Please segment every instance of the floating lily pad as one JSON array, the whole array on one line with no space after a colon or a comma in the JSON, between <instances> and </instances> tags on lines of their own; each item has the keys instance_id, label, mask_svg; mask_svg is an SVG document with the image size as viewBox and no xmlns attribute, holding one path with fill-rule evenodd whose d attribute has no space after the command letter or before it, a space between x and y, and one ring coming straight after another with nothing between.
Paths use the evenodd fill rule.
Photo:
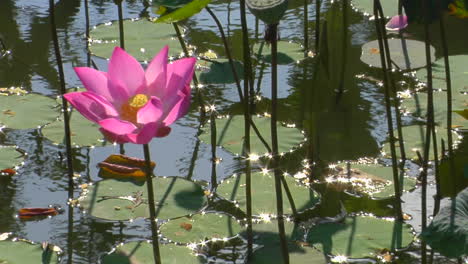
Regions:
<instances>
[{"instance_id":1,"label":"floating lily pad","mask_svg":"<svg viewBox=\"0 0 468 264\"><path fill-rule=\"evenodd\" d=\"M243 229L235 218L221 214L210 213L206 214L199 214L188 217L184 217L168 221L162 225L160 229L162 234L170 240L181 243L197 243L201 241L214 238L221 239L234 237Z\"/></svg>"},{"instance_id":2,"label":"floating lily pad","mask_svg":"<svg viewBox=\"0 0 468 264\"><path fill-rule=\"evenodd\" d=\"M88 187L82 195L80 202L83 209L92 216L108 220L127 220L142 217L149 218L149 210L147 200L147 189L146 182L140 185L130 182L125 182L112 179L106 179L98 182ZM160 219L168 219L187 215L198 211L206 201L203 190L200 186L190 181L176 177L167 177L169 178L155 177L153 181L156 209L156 217ZM125 197L138 195L138 193L142 193L142 203L137 206Z\"/></svg>"},{"instance_id":3,"label":"floating lily pad","mask_svg":"<svg viewBox=\"0 0 468 264\"><path fill-rule=\"evenodd\" d=\"M5 264L12 264L35 263L59 263L59 258L57 254L54 250L54 248L59 249L50 245L47 251L44 251L41 244L32 244L32 243L20 240L16 241L9 240L0 241L0 263Z\"/></svg>"},{"instance_id":4,"label":"floating lily pad","mask_svg":"<svg viewBox=\"0 0 468 264\"><path fill-rule=\"evenodd\" d=\"M252 214L256 215L267 214L276 214L276 197L274 181L274 176L269 173L264 174L259 172L251 174L252 188ZM245 174L234 176L223 181L218 187L216 192L221 196L227 199L235 201L238 203L240 208L245 208L246 204L245 183ZM303 186L299 186L292 177L284 176L287 183L294 201L297 211L302 211L314 207L319 201L319 195L311 189ZM285 214L292 214L292 210L283 186L283 209Z\"/></svg>"},{"instance_id":5,"label":"floating lily pad","mask_svg":"<svg viewBox=\"0 0 468 264\"><path fill-rule=\"evenodd\" d=\"M468 71L466 67L466 63L468 60L468 55L458 55L454 56L449 56L450 69L451 79L451 83L454 93L468 93ZM441 89L445 90L446 86L445 69L444 58L442 57L434 62L432 67L433 81L433 89ZM416 72L416 76L420 81L427 82L427 74L426 69L421 69Z\"/></svg>"},{"instance_id":6,"label":"floating lily pad","mask_svg":"<svg viewBox=\"0 0 468 264\"><path fill-rule=\"evenodd\" d=\"M12 95L4 96L0 95L0 124L3 124L8 127L14 129L27 129L39 127L54 121L59 116L59 112L55 108L57 105L54 99L42 95L30 93L25 95Z\"/></svg>"},{"instance_id":7,"label":"floating lily pad","mask_svg":"<svg viewBox=\"0 0 468 264\"><path fill-rule=\"evenodd\" d=\"M425 48L425 43L420 41L404 39L388 39L388 43L392 62L392 66L394 69L396 64L398 70L408 70L422 67L426 65ZM378 39L367 43L362 46L361 61L371 66L381 68L380 50L379 48ZM431 45L431 50L430 52L432 60L435 60L435 50Z\"/></svg>"},{"instance_id":8,"label":"floating lily pad","mask_svg":"<svg viewBox=\"0 0 468 264\"><path fill-rule=\"evenodd\" d=\"M152 244L145 241L133 241L117 247L115 252L104 256L101 261L102 264L119 264L154 263L153 248ZM194 264L203 263L199 257L195 256L189 248L172 244L160 244L159 246L161 259L165 263L174 264L178 264L182 263L187 264Z\"/></svg>"},{"instance_id":9,"label":"floating lily pad","mask_svg":"<svg viewBox=\"0 0 468 264\"><path fill-rule=\"evenodd\" d=\"M440 193L441 197L455 197L457 194L468 186L468 138L464 137L458 146L458 148L453 153L454 171L452 172L450 163L451 163L450 159L443 159L439 165Z\"/></svg>"},{"instance_id":10,"label":"floating lily pad","mask_svg":"<svg viewBox=\"0 0 468 264\"><path fill-rule=\"evenodd\" d=\"M161 23L172 23L187 19L198 13L206 7L211 1L212 0L191 0L193 1L188 1L188 3L175 10L171 12L167 12L165 13L156 20L156 22Z\"/></svg>"},{"instance_id":11,"label":"floating lily pad","mask_svg":"<svg viewBox=\"0 0 468 264\"><path fill-rule=\"evenodd\" d=\"M244 140L244 117L239 115L226 118L216 119L217 137L217 145L222 146L229 151L235 154L241 154L242 152ZM304 137L298 129L286 127L278 123L278 152L287 152L296 147L304 140ZM271 132L270 128L271 118L252 116L252 120L256 125L261 135L269 145L271 148ZM252 128L250 132L251 153L262 154L267 152L267 150ZM210 127L206 125L203 129L203 133L199 136L201 140L207 143L211 142Z\"/></svg>"},{"instance_id":12,"label":"floating lily pad","mask_svg":"<svg viewBox=\"0 0 468 264\"><path fill-rule=\"evenodd\" d=\"M386 17L390 17L398 14L398 0L384 0L386 1L381 1L381 2L383 13ZM360 11L365 13L366 14L373 16L374 11L373 10L373 0L352 0L352 5Z\"/></svg>"},{"instance_id":13,"label":"floating lily pad","mask_svg":"<svg viewBox=\"0 0 468 264\"><path fill-rule=\"evenodd\" d=\"M150 61L165 45L169 45L169 55L178 56L182 51L173 26L172 24L154 23L145 19L135 21L129 20L124 20L124 28L125 48L127 52L140 61ZM119 29L118 22L114 22L110 25L106 24L99 25L90 32L90 36L92 40L90 50L94 55L105 58L110 58L114 48L120 45L119 34Z\"/></svg>"},{"instance_id":14,"label":"floating lily pad","mask_svg":"<svg viewBox=\"0 0 468 264\"><path fill-rule=\"evenodd\" d=\"M406 157L413 160L418 160L417 151L419 151L423 157L424 153L424 145L426 134L425 136L426 125L413 125L411 126L406 126L402 127L402 131L404 140L405 150ZM435 127L438 145L438 156L439 160L441 157L440 153L441 149L441 138L447 143L447 135L444 128L443 128L437 126ZM391 155L390 146L389 142L386 142L383 147L384 156L388 157ZM432 142L432 137L431 139L431 147L429 153L429 160L434 160L434 156ZM400 153L398 141L397 139L395 142L396 149L396 153L397 157L400 157ZM394 135L398 136L397 130L394 130Z\"/></svg>"},{"instance_id":15,"label":"floating lily pad","mask_svg":"<svg viewBox=\"0 0 468 264\"><path fill-rule=\"evenodd\" d=\"M278 41L278 48L277 46L278 53L277 58L279 66L280 65L290 64L300 60L304 59L304 50L301 45L293 42L283 41ZM253 48L253 55L257 58L265 61L271 64L271 46L266 44L267 43L256 43Z\"/></svg>"},{"instance_id":16,"label":"floating lily pad","mask_svg":"<svg viewBox=\"0 0 468 264\"><path fill-rule=\"evenodd\" d=\"M403 100L401 106L404 110L404 111L413 113L414 116L425 118L427 117L427 93L416 93L412 98ZM434 119L436 123L445 128L447 127L447 96L446 92L433 92L434 115ZM453 94L452 99L452 110L463 109L468 103L468 95L459 94ZM468 121L464 117L454 112L452 114L452 127L460 127L468 129Z\"/></svg>"},{"instance_id":17,"label":"floating lily pad","mask_svg":"<svg viewBox=\"0 0 468 264\"><path fill-rule=\"evenodd\" d=\"M18 152L16 148L17 147L5 146L0 146L0 171L5 169L14 168L15 166L20 164L23 160L22 153Z\"/></svg>"},{"instance_id":18,"label":"floating lily pad","mask_svg":"<svg viewBox=\"0 0 468 264\"><path fill-rule=\"evenodd\" d=\"M270 222L261 222L263 223L253 225L254 236L259 238L254 242L263 246L262 248L255 250L251 260L247 263L268 263L270 264L283 263L277 221L274 220ZM296 226L293 222L285 221L285 228L286 238L288 241L288 247L290 263L303 263L326 264L327 262L324 254L309 246L303 245L307 243L293 240L298 237L297 224Z\"/></svg>"},{"instance_id":19,"label":"floating lily pad","mask_svg":"<svg viewBox=\"0 0 468 264\"><path fill-rule=\"evenodd\" d=\"M454 257L452 258L460 257L467 254L468 250L468 188L459 193L456 198L454 203L452 203L445 207L443 207L435 217L427 229L422 232L422 238L434 249L448 257Z\"/></svg>"},{"instance_id":20,"label":"floating lily pad","mask_svg":"<svg viewBox=\"0 0 468 264\"><path fill-rule=\"evenodd\" d=\"M374 198L388 198L394 196L393 173L392 167L389 167L378 164L350 164L350 171L348 172L347 164L338 164L337 173L333 173L331 180L336 180L336 183L344 184L354 192L363 193ZM414 189L416 184L416 179L408 177L400 177L400 185L403 186L403 191L410 191ZM327 179L327 183L329 183L330 179ZM337 179L333 176L339 177Z\"/></svg>"},{"instance_id":21,"label":"floating lily pad","mask_svg":"<svg viewBox=\"0 0 468 264\"><path fill-rule=\"evenodd\" d=\"M71 111L70 123L71 137L71 141L73 145L82 146L90 146L103 145L105 144L104 137L99 130L100 126L99 125L88 120L75 110ZM57 144L61 144L65 142L64 123L62 119L59 119L54 122L46 126L42 130L42 134L47 138L53 142Z\"/></svg>"},{"instance_id":22,"label":"floating lily pad","mask_svg":"<svg viewBox=\"0 0 468 264\"><path fill-rule=\"evenodd\" d=\"M319 224L311 229L307 236L307 241L322 250L324 254L344 256L351 258L357 258L374 257L380 251L384 249L392 250L405 248L412 242L414 237L410 226L401 222L362 216L353 216L351 217L346 217L343 222Z\"/></svg>"},{"instance_id":23,"label":"floating lily pad","mask_svg":"<svg viewBox=\"0 0 468 264\"><path fill-rule=\"evenodd\" d=\"M203 60L199 60L197 63L197 69L196 74L198 78L201 83L211 84L215 84L234 83L235 79L230 63L227 59L216 59L210 62ZM234 66L238 77L241 81L243 78L243 71L244 69L242 63L238 61L234 61Z\"/></svg>"}]
</instances>

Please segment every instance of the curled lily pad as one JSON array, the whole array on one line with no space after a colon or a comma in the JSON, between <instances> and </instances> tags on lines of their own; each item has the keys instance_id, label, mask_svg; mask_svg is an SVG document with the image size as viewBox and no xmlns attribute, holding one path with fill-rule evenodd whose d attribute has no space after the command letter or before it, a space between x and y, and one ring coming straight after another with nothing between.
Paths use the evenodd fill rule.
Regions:
<instances>
[{"instance_id":1,"label":"curled lily pad","mask_svg":"<svg viewBox=\"0 0 468 264\"><path fill-rule=\"evenodd\" d=\"M89 214L98 218L109 220L125 220L134 219L140 217L149 217L149 212L147 196L147 187L145 182L138 185L130 181L125 182L112 179L107 179L98 182L86 188L79 199L81 207ZM190 181L176 177L157 177L153 179L153 186L155 197L156 213L156 217L160 219L168 219L182 216L194 213L200 209L206 201L203 190L200 186Z\"/></svg>"},{"instance_id":2,"label":"curled lily pad","mask_svg":"<svg viewBox=\"0 0 468 264\"><path fill-rule=\"evenodd\" d=\"M424 155L424 149L425 135L426 125L412 125L402 127L403 137L404 137L405 151L406 157L413 160L418 160L417 151L419 151L421 155ZM439 158L440 160L441 140L442 139L447 143L446 130L440 127L436 126L435 131L436 129L437 143L438 141ZM387 141L383 147L383 155L387 157L391 155L390 149L390 145ZM398 141L395 141L396 151L397 157L400 157L400 154ZM434 154L432 146L429 152L429 160L434 160ZM398 134L396 130L395 129L394 134L396 137Z\"/></svg>"},{"instance_id":3,"label":"curled lily pad","mask_svg":"<svg viewBox=\"0 0 468 264\"><path fill-rule=\"evenodd\" d=\"M426 65L425 48L424 42L406 39L388 39L388 43L393 67L399 70L407 70L420 68ZM380 50L378 40L374 40L367 43L362 46L361 61L371 66L381 68ZM431 46L430 54L432 60L435 60L435 49Z\"/></svg>"},{"instance_id":4,"label":"curled lily pad","mask_svg":"<svg viewBox=\"0 0 468 264\"><path fill-rule=\"evenodd\" d=\"M239 115L224 118L216 119L217 137L217 145L223 146L226 149L232 153L241 155L244 141L244 117ZM299 129L292 127L286 127L278 123L278 152L287 152L298 146L304 139L304 137ZM270 118L252 116L252 120L256 125L261 135L271 147L270 125ZM253 129L250 132L251 153L262 154L267 152L267 150ZM209 126L205 126L203 129L203 133L199 136L202 141L209 143L211 139Z\"/></svg>"},{"instance_id":5,"label":"curled lily pad","mask_svg":"<svg viewBox=\"0 0 468 264\"><path fill-rule=\"evenodd\" d=\"M307 241L322 250L324 254L329 254L337 256L344 256L348 258L356 258L375 257L377 253L384 249L391 250L405 248L413 241L414 237L410 226L402 222L363 216L353 216L351 217L346 217L343 222L337 222L320 224L312 228L307 235Z\"/></svg>"},{"instance_id":6,"label":"curled lily pad","mask_svg":"<svg viewBox=\"0 0 468 264\"><path fill-rule=\"evenodd\" d=\"M153 248L152 244L145 241L133 241L135 242L130 242L117 247L115 251L103 257L101 261L102 264L119 264L142 263L154 263ZM182 263L187 264L193 264L204 263L199 257L195 256L189 248L172 244L160 244L159 246L161 259L165 261L163 263L176 264Z\"/></svg>"},{"instance_id":7,"label":"curled lily pad","mask_svg":"<svg viewBox=\"0 0 468 264\"><path fill-rule=\"evenodd\" d=\"M454 56L449 56L450 69L451 79L451 83L454 93L468 93L468 73L466 69L466 61L468 61L468 55L458 55ZM445 69L444 58L440 58L434 62L432 67L433 81L433 88L445 90L446 86ZM416 76L420 81L427 82L427 72L425 69L421 69L416 72Z\"/></svg>"},{"instance_id":8,"label":"curled lily pad","mask_svg":"<svg viewBox=\"0 0 468 264\"><path fill-rule=\"evenodd\" d=\"M381 1L382 8L383 10L383 14L388 17L390 17L398 14L398 0L384 0L386 1ZM368 15L372 15L373 17L373 0L352 0L352 6L356 8L360 11L363 12Z\"/></svg>"},{"instance_id":9,"label":"curled lily pad","mask_svg":"<svg viewBox=\"0 0 468 264\"><path fill-rule=\"evenodd\" d=\"M8 146L0 146L0 175L8 175L15 174L15 172L12 173L11 169L20 164L23 160L22 153L18 152L17 148L16 147Z\"/></svg>"},{"instance_id":10,"label":"curled lily pad","mask_svg":"<svg viewBox=\"0 0 468 264\"><path fill-rule=\"evenodd\" d=\"M30 93L31 94L26 94L0 95L0 123L10 128L17 129L27 129L40 127L54 121L59 116L59 112L55 109L57 105L54 99L42 95Z\"/></svg>"},{"instance_id":11,"label":"curled lily pad","mask_svg":"<svg viewBox=\"0 0 468 264\"><path fill-rule=\"evenodd\" d=\"M80 113L75 110L73 110L70 115L70 120L71 140L73 145L80 146L90 146L103 145L105 144L104 137L99 130L100 126L98 124L94 123L83 117ZM54 122L42 128L42 134L47 138L53 142L57 144L61 144L65 142L64 125L63 119L60 118Z\"/></svg>"},{"instance_id":12,"label":"curled lily pad","mask_svg":"<svg viewBox=\"0 0 468 264\"><path fill-rule=\"evenodd\" d=\"M142 180L146 180L146 163L144 159L140 159L124 155L120 155L112 154L103 161L97 164L100 168L99 175L104 178L127 179ZM152 170L154 169L155 163L151 161L150 164Z\"/></svg>"},{"instance_id":13,"label":"curled lily pad","mask_svg":"<svg viewBox=\"0 0 468 264\"><path fill-rule=\"evenodd\" d=\"M277 60L280 65L290 64L304 59L304 50L301 45L293 42L283 41L278 41L278 56ZM266 62L271 63L271 46L266 44L264 41L260 43L256 43L253 48L253 55L257 58Z\"/></svg>"},{"instance_id":14,"label":"curled lily pad","mask_svg":"<svg viewBox=\"0 0 468 264\"><path fill-rule=\"evenodd\" d=\"M189 18L194 15L198 13L204 8L212 1L210 0L193 0L175 10L171 12L166 12L155 21L155 22L160 23L173 23Z\"/></svg>"},{"instance_id":15,"label":"curled lily pad","mask_svg":"<svg viewBox=\"0 0 468 264\"><path fill-rule=\"evenodd\" d=\"M182 52L172 24L156 24L145 19L140 20L124 20L124 27L125 47L127 52L140 61L150 61L165 45L169 46L170 55L177 56ZM119 46L119 27L117 21L110 24L101 24L94 28L90 33L91 41L90 50L94 55L105 58L110 58L113 51L114 47Z\"/></svg>"},{"instance_id":16,"label":"curled lily pad","mask_svg":"<svg viewBox=\"0 0 468 264\"><path fill-rule=\"evenodd\" d=\"M443 207L435 217L427 229L422 232L422 238L434 249L448 257L460 257L467 254L468 250L468 188L459 193L453 203L445 207Z\"/></svg>"},{"instance_id":17,"label":"curled lily pad","mask_svg":"<svg viewBox=\"0 0 468 264\"><path fill-rule=\"evenodd\" d=\"M348 164L339 164L333 173L326 180L329 185L332 181L335 184L344 185L347 190L367 195L374 198L388 198L394 196L393 174L392 167L389 167L378 164L351 164L350 162L348 171ZM403 191L410 191L414 189L416 184L416 179L408 177L400 177L400 183L403 187Z\"/></svg>"},{"instance_id":18,"label":"curled lily pad","mask_svg":"<svg viewBox=\"0 0 468 264\"><path fill-rule=\"evenodd\" d=\"M252 214L257 215L272 214L276 214L276 198L273 175L269 173L263 173L257 172L251 174L252 192ZM246 204L245 181L245 174L241 174L229 178L223 181L217 188L217 194L229 200L236 201L240 208L245 208ZM302 211L314 207L320 200L318 193L311 189L303 186L299 186L292 177L286 176L284 178L289 188L295 204L297 211ZM291 206L283 188L283 206L285 214L291 214L292 212Z\"/></svg>"},{"instance_id":19,"label":"curled lily pad","mask_svg":"<svg viewBox=\"0 0 468 264\"><path fill-rule=\"evenodd\" d=\"M247 263L268 263L270 264L283 263L279 234L278 229L278 224L276 220L265 222L253 225L254 236L259 238L253 242L262 246L262 248L255 250L251 260ZM284 221L286 237L288 243L288 247L290 263L303 263L326 264L327 262L324 254L315 249L300 241L296 241L295 239L299 238L298 225L293 222Z\"/></svg>"},{"instance_id":20,"label":"curled lily pad","mask_svg":"<svg viewBox=\"0 0 468 264\"><path fill-rule=\"evenodd\" d=\"M47 245L44 250L42 244L34 244L28 241L20 239L21 240L6 240L0 241L0 263L4 264L27 263L59 263L59 255L61 251L58 247L51 245Z\"/></svg>"},{"instance_id":21,"label":"curled lily pad","mask_svg":"<svg viewBox=\"0 0 468 264\"><path fill-rule=\"evenodd\" d=\"M427 114L427 93L415 93L412 98L407 99L403 100L401 104L401 108L406 112L412 113L412 115L423 118L426 118ZM433 92L434 116L434 121L441 126L445 128L447 127L447 96L446 92ZM452 110L461 109L467 105L468 105L468 95L464 95L460 93L455 93L452 97ZM454 111L452 114L452 127L460 127L464 129L468 129L468 121L463 116L459 115Z\"/></svg>"},{"instance_id":22,"label":"curled lily pad","mask_svg":"<svg viewBox=\"0 0 468 264\"><path fill-rule=\"evenodd\" d=\"M170 240L181 243L197 243L204 240L211 239L219 239L225 241L235 236L243 229L236 219L227 215L211 213L204 214L198 214L171 220L163 224L160 228L162 234Z\"/></svg>"}]
</instances>

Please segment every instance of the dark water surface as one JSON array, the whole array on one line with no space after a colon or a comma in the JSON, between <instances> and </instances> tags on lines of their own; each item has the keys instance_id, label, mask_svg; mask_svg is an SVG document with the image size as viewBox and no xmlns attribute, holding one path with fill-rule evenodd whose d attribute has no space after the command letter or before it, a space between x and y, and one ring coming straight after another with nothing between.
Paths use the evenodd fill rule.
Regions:
<instances>
[{"instance_id":1,"label":"dark water surface","mask_svg":"<svg viewBox=\"0 0 468 264\"><path fill-rule=\"evenodd\" d=\"M295 124L301 129L305 129L307 116L314 111L319 126L315 131L319 143L314 151L325 164L365 157L379 157L380 147L387 137L386 115L384 105L383 88L371 80L354 78L362 74L380 79L380 72L369 67L360 61L361 45L375 39L374 24L359 13L350 10L350 22L347 42L349 46L344 93L339 101L331 89L316 89L314 95L306 92L318 83L312 82L312 73L315 68L314 59L309 59L300 63L278 66L279 76L280 117L282 121ZM65 165L59 158L66 148L57 146L41 136L38 130L4 130L0 136L0 143L6 145L17 145L29 155L16 176L0 178L0 233L11 232L16 236L39 242L48 241L59 246L67 252L68 224L67 213L39 221L22 221L15 217L18 209L25 207L44 207L50 204L61 204L66 209L67 193L67 181ZM12 53L0 59L0 87L20 86L29 91L55 97L58 93L59 86L48 15L48 0L0 0L0 36ZM211 146L197 140L199 118L197 107L193 105L191 112L172 126L172 132L168 137L154 139L149 146L156 165L155 175L190 177L195 180L211 182ZM102 255L111 250L117 243L151 237L149 223L142 219L123 223L99 221L82 214L75 208L73 227L73 263L97 263ZM81 84L73 70L73 66L85 66L87 55L85 40L84 1L76 0L61 0L56 3L57 26L64 65L67 88L80 87ZM203 53L209 49L224 55L218 31L208 12L204 11L181 24L187 28L187 41ZM99 180L97 164L111 154L119 152L118 146L75 149L75 171L82 176L76 180L76 185ZM241 60L239 7L237 1L214 1L209 5L219 17L231 41L235 58ZM302 42L303 34L302 0L290 1L290 6L280 26L281 39ZM238 97L234 84L206 86L205 101L217 105L218 112L235 111ZM112 1L90 0L91 26L117 19L117 8ZM222 161L217 167L217 176L219 181L242 169L243 163L221 148L217 148L217 152ZM124 18L130 18L149 15L140 1L129 0L124 2ZM420 214L419 190L404 196L406 203L402 206L405 212L414 215ZM285 166L294 174L299 168L297 161L305 158L307 150L303 148L298 150ZM270 95L270 71L267 67L259 91L268 103ZM124 147L127 155L143 158L142 147L128 144ZM263 24L256 35L254 16L249 16L249 27L252 38L263 35ZM313 35L315 4L310 4L309 9L309 26ZM107 63L104 59L93 57L100 69L106 71ZM416 252L403 263L418 263ZM322 12L327 12L330 3L323 3ZM454 53L468 54L468 44L466 49ZM414 34L413 38L422 40L422 35ZM412 120L407 116L403 122L408 124ZM414 228L419 231L418 223L413 220ZM434 44L440 57L439 43ZM231 262L218 257L218 262ZM76 189L75 198L80 193ZM432 198L427 199L432 205ZM311 35L310 43L314 42Z\"/></svg>"}]
</instances>

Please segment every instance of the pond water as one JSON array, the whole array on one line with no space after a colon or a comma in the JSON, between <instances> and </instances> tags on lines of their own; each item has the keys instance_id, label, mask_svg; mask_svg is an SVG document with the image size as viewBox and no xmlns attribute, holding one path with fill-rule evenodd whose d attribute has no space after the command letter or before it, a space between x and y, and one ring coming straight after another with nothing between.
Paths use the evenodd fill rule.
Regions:
<instances>
[{"instance_id":1,"label":"pond water","mask_svg":"<svg viewBox=\"0 0 468 264\"><path fill-rule=\"evenodd\" d=\"M287 124L295 124L296 130L304 130L306 140L285 154L281 162L282 171L295 176L305 168L303 160L313 158L319 165L314 176L333 174L330 170L344 161L377 160L379 164L391 165L391 160L381 152L388 135L381 70L361 62L362 45L376 39L374 22L361 12L350 8L347 12L349 21L347 39L340 38L327 44L332 48L340 48L344 42L348 46L346 60L340 57L341 51L329 50L331 67L338 71L345 64L344 92L339 96L330 80L314 76L318 72L316 57L278 65L279 120ZM0 233L12 232L14 236L37 242L47 241L63 249L62 263L99 263L101 257L120 243L151 239L150 222L139 217L133 221L113 221L99 219L74 208L72 221L67 210L68 184L64 145L52 143L41 129L0 129L0 145L16 145L26 156L15 176L0 176ZM0 58L0 87L21 87L26 91L54 98L59 94L59 84L49 22L48 0L0 0L0 36L10 53ZM152 158L156 163L154 174L160 176L178 176L201 182L208 190L213 178L211 141L199 139L200 116L195 96L190 113L175 123L169 136L155 139L149 144ZM67 88L83 87L73 70L73 66L86 66L88 56L85 39L85 21L84 0L63 0L56 3L57 26ZM349 213L365 212L387 217L393 216L391 201L377 202L367 198L357 201L350 195L340 195L343 188L331 185L316 184L322 196L322 206L301 218L308 232L312 223L339 216L342 202ZM110 144L102 146L95 142L93 147L74 148L75 188L74 198L80 197L82 184L101 181L98 164L112 154L119 153L119 146ZM197 53L203 53L212 50L220 57L226 57L218 29L206 10L179 24L186 29L185 40L189 44L197 47ZM213 0L210 6L222 23L236 60L242 61L241 27L238 1ZM234 81L227 83L204 83L201 93L205 102L215 106L220 115L243 114ZM224 246L198 249L206 258L200 258L201 263L241 263L245 262L246 244L245 235ZM295 0L291 2L279 27L281 41L303 42L303 1ZM259 115L269 111L271 92L270 65L257 63L255 80L258 98L256 110ZM235 173L243 173L244 161L226 149L218 146L215 154L221 160L214 170L218 184ZM89 0L90 25L99 25L118 19L117 8L113 1ZM452 21L449 16L448 40L455 45L449 49L449 55L468 55L468 34L459 34L466 31L467 22ZM26 207L46 207L51 204L59 204L65 209L64 213L46 219L26 221L17 218L18 209ZM408 221L419 234L421 206L420 188L416 186L416 190L403 193L403 212L414 217ZM141 1L126 0L123 6L125 19L153 16L151 9L145 10ZM229 213L239 218L245 216L220 195L203 210ZM413 242L406 252L400 253L398 263L420 263L418 242ZM417 81L408 74L395 73L399 91L415 88ZM262 22L256 29L254 16L248 14L248 23L252 42L261 40L264 28ZM423 40L422 25L411 25L402 34L407 39ZM314 51L315 4L309 4L310 49ZM427 211L431 214L435 188L433 176L430 169ZM142 146L125 144L125 155L143 158ZM414 180L418 174L419 165L408 160L406 174ZM108 60L92 55L93 60L101 71L107 71ZM333 4L327 1L321 4L322 22L326 20ZM441 57L441 45L438 35L434 35L432 44L436 51L436 60ZM403 125L414 125L417 118L407 115L402 118ZM436 263L457 263L436 254ZM289 140L290 132L284 132L279 139ZM323 254L337 252L317 247ZM327 239L319 240L315 246L326 244ZM259 161L253 167L259 169L265 166ZM205 123L204 134L209 133L209 124ZM339 36L339 32L327 32L331 36ZM357 262L367 263L376 261L368 259ZM303 241L313 242L304 235Z\"/></svg>"}]
</instances>

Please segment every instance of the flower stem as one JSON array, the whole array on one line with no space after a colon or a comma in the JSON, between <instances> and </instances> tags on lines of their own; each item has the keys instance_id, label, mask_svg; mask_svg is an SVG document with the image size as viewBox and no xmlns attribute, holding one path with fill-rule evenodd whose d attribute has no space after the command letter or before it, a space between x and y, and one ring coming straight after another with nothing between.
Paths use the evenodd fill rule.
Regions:
<instances>
[{"instance_id":1,"label":"flower stem","mask_svg":"<svg viewBox=\"0 0 468 264\"><path fill-rule=\"evenodd\" d=\"M381 64L383 73L383 77L385 100L386 111L387 117L387 122L389 133L389 138L390 144L393 175L394 188L395 194L395 200L396 220L403 220L401 205L401 199L400 197L401 193L399 180L397 158L396 156L395 139L393 131L393 126L391 106L390 95L390 91L388 77L388 73L386 61L384 44L383 42L384 26L383 24L384 18L381 5L379 0L374 0L374 11L375 23L378 39L380 54Z\"/></svg>"},{"instance_id":2,"label":"flower stem","mask_svg":"<svg viewBox=\"0 0 468 264\"><path fill-rule=\"evenodd\" d=\"M122 1L119 1L116 3L118 8L119 26L119 31L120 47L125 50L124 30L123 23L123 16L122 5Z\"/></svg>"},{"instance_id":3,"label":"flower stem","mask_svg":"<svg viewBox=\"0 0 468 264\"><path fill-rule=\"evenodd\" d=\"M143 146L146 168L146 180L148 195L148 202L150 214L150 219L152 235L152 240L154 259L156 264L160 264L161 261L158 238L158 229L155 208L154 193L153 189L152 176L151 161L149 148L148 144L144 144Z\"/></svg>"},{"instance_id":4,"label":"flower stem","mask_svg":"<svg viewBox=\"0 0 468 264\"><path fill-rule=\"evenodd\" d=\"M268 25L272 31L273 37L271 43L271 60L272 64L271 75L272 78L271 83L271 92L272 96L271 111L271 130L272 152L273 157L272 164L274 171L277 210L278 224L283 262L285 264L289 264L289 255L285 233L283 209L282 189L281 182L281 175L279 167L278 139L277 130L277 37L278 23L273 25Z\"/></svg>"},{"instance_id":5,"label":"flower stem","mask_svg":"<svg viewBox=\"0 0 468 264\"><path fill-rule=\"evenodd\" d=\"M249 120L251 119L249 93L250 88L253 86L251 57L250 50L249 39L246 16L245 0L240 0L240 12L242 32L244 72L244 87L243 91L244 95L243 99L244 113L244 146L243 153L247 158L250 154L250 124ZM251 167L250 160L248 157L245 161L246 189L247 232L247 242L248 246L247 251L247 258L251 258L253 253L253 238L252 215L252 204L251 181Z\"/></svg>"},{"instance_id":6,"label":"flower stem","mask_svg":"<svg viewBox=\"0 0 468 264\"><path fill-rule=\"evenodd\" d=\"M86 26L85 33L86 41L87 59L87 67L90 67L91 65L91 54L89 50L90 31L89 9L89 5L88 0L84 0L85 19L85 28Z\"/></svg>"}]
</instances>

